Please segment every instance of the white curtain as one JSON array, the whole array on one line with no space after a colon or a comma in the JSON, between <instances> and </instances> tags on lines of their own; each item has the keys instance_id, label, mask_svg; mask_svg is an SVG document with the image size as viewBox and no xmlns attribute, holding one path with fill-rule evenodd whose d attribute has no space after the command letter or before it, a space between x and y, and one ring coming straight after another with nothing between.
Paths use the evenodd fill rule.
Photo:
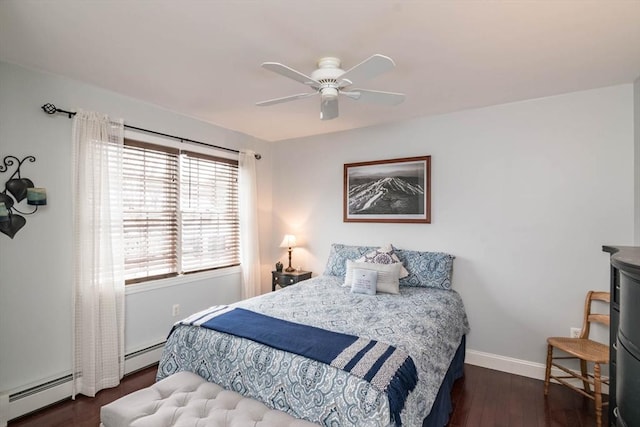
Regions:
<instances>
[{"instance_id":1,"label":"white curtain","mask_svg":"<svg viewBox=\"0 0 640 427\"><path fill-rule=\"evenodd\" d=\"M260 279L260 268L259 245L257 194L255 152L247 150L241 150L239 157L239 172L238 176L239 186L239 209L240 231L240 252L242 271L242 298L249 298L261 294Z\"/></svg>"},{"instance_id":2,"label":"white curtain","mask_svg":"<svg viewBox=\"0 0 640 427\"><path fill-rule=\"evenodd\" d=\"M124 132L123 121L111 119L104 114L78 111L73 120L73 210L74 232L74 265L73 302L74 306L73 371L73 398L77 394L93 396L102 389L118 385L124 374L124 270L122 200L122 163Z\"/></svg>"}]
</instances>

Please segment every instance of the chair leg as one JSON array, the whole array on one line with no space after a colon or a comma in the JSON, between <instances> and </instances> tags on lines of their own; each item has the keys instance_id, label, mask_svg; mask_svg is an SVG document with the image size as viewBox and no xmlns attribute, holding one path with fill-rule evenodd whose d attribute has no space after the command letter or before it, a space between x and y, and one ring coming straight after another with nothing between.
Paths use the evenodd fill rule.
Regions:
<instances>
[{"instance_id":1,"label":"chair leg","mask_svg":"<svg viewBox=\"0 0 640 427\"><path fill-rule=\"evenodd\" d=\"M591 393L590 385L589 381L585 378L588 378L587 363L586 361L581 359L580 362L581 373L583 378L583 387L586 393Z\"/></svg>"},{"instance_id":2,"label":"chair leg","mask_svg":"<svg viewBox=\"0 0 640 427\"><path fill-rule=\"evenodd\" d=\"M601 388L600 365L597 363L595 363L594 368L594 397L596 416L596 423L597 427L602 427L602 401Z\"/></svg>"},{"instance_id":3,"label":"chair leg","mask_svg":"<svg viewBox=\"0 0 640 427\"><path fill-rule=\"evenodd\" d=\"M545 374L544 395L547 396L548 394L548 390L550 381L551 367L552 362L553 346L550 344L548 344L546 365Z\"/></svg>"}]
</instances>

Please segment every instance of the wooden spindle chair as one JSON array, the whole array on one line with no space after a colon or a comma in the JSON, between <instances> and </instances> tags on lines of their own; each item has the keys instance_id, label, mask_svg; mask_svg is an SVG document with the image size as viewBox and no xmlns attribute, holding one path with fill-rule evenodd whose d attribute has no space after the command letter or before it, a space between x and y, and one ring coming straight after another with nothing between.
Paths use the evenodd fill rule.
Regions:
<instances>
[{"instance_id":1,"label":"wooden spindle chair","mask_svg":"<svg viewBox=\"0 0 640 427\"><path fill-rule=\"evenodd\" d=\"M608 380L602 380L601 375L601 365L609 364L609 346L589 339L591 323L599 323L609 326L610 320L609 314L592 313L592 301L610 302L610 292L603 292L589 291L586 297L582 330L578 338L558 337L550 337L546 340L548 344L545 379L544 393L547 397L550 380L552 379L593 400L595 404L596 420L597 427L602 427L602 407L609 402L602 402L602 384L609 384ZM580 372L562 365L557 361L569 359L579 360ZM582 383L582 389L570 383L567 379L579 379ZM570 355L568 356L553 356L554 348ZM568 375L552 374L552 367L558 368ZM593 373L588 372L588 363L593 364Z\"/></svg>"}]
</instances>

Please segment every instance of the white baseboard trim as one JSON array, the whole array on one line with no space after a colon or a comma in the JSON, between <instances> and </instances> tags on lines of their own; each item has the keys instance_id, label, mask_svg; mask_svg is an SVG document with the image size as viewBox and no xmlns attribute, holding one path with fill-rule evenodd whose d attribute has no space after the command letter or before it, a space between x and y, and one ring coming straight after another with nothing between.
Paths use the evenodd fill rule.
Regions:
<instances>
[{"instance_id":1,"label":"white baseboard trim","mask_svg":"<svg viewBox=\"0 0 640 427\"><path fill-rule=\"evenodd\" d=\"M470 349L467 349L465 356L465 363L472 365L500 371L536 379L540 380L544 380L545 376L545 365L539 363L492 354Z\"/></svg>"},{"instance_id":2,"label":"white baseboard trim","mask_svg":"<svg viewBox=\"0 0 640 427\"><path fill-rule=\"evenodd\" d=\"M69 398L72 393L72 388L71 381L67 380L66 382L21 398L13 400L10 399L8 405L8 421L39 409Z\"/></svg>"},{"instance_id":3,"label":"white baseboard trim","mask_svg":"<svg viewBox=\"0 0 640 427\"><path fill-rule=\"evenodd\" d=\"M15 390L11 392L0 395L0 427L6 427L8 421L58 402L69 398L72 394L71 374L69 374L56 380L52 381L24 390ZM163 343L128 354L125 358L125 375L139 370L159 362L161 356Z\"/></svg>"},{"instance_id":4,"label":"white baseboard trim","mask_svg":"<svg viewBox=\"0 0 640 427\"><path fill-rule=\"evenodd\" d=\"M7 426L8 418L8 412L9 396L7 393L3 393L1 394L0 395L0 426L5 427Z\"/></svg>"},{"instance_id":5,"label":"white baseboard trim","mask_svg":"<svg viewBox=\"0 0 640 427\"><path fill-rule=\"evenodd\" d=\"M157 344L158 345L139 351L133 353L125 357L125 374L129 374L137 371L159 362L162 354L164 343Z\"/></svg>"},{"instance_id":6,"label":"white baseboard trim","mask_svg":"<svg viewBox=\"0 0 640 427\"><path fill-rule=\"evenodd\" d=\"M486 368L517 375L539 380L544 381L546 365L544 364L488 353L470 349L467 349L465 355L465 363L472 365ZM603 394L608 394L608 386L603 383L602 390ZM554 375L563 375L563 372L555 368L553 370ZM581 388L581 383L576 380L575 385ZM569 383L575 383L572 379Z\"/></svg>"}]
</instances>

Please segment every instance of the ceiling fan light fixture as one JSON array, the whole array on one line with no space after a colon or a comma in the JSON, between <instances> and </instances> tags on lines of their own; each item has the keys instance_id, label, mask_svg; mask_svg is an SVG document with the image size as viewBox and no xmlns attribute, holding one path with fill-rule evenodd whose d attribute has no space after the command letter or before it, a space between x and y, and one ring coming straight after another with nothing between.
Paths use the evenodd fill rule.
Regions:
<instances>
[{"instance_id":1,"label":"ceiling fan light fixture","mask_svg":"<svg viewBox=\"0 0 640 427\"><path fill-rule=\"evenodd\" d=\"M337 88L331 87L326 87L322 89L321 88L322 99L324 100L328 100L337 98L339 93Z\"/></svg>"},{"instance_id":2,"label":"ceiling fan light fixture","mask_svg":"<svg viewBox=\"0 0 640 427\"><path fill-rule=\"evenodd\" d=\"M266 106L308 97L319 94L321 98L321 109L320 118L325 121L338 117L338 95L343 95L353 100L388 105L396 105L404 100L404 94L363 89L344 90L357 80L362 81L367 80L392 69L396 65L391 58L379 54L375 54L346 71L340 68L341 62L339 58L333 57L322 57L318 62L318 68L312 72L310 76L293 69L283 64L272 62L264 62L261 67L308 86L316 92L298 94L259 102L255 105Z\"/></svg>"}]
</instances>

